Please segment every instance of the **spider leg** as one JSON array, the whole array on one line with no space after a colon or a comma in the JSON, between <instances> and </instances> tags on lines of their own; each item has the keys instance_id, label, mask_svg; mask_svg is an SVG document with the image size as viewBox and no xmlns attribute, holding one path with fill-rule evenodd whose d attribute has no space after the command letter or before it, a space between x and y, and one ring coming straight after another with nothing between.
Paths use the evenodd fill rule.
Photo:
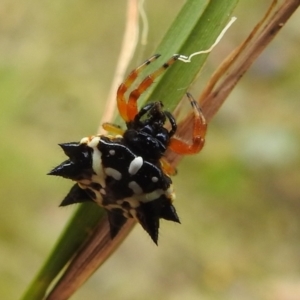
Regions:
<instances>
[{"instance_id":1,"label":"spider leg","mask_svg":"<svg viewBox=\"0 0 300 300\"><path fill-rule=\"evenodd\" d=\"M141 72L143 70L153 61L157 59L157 58L161 55L157 54L151 57L147 60L141 65L135 69L128 75L124 81L119 87L117 91L117 106L120 114L126 123L130 121L131 120L133 120L128 117L127 109L127 105L125 97L125 94L129 87L130 87L137 77Z\"/></svg>"},{"instance_id":2,"label":"spider leg","mask_svg":"<svg viewBox=\"0 0 300 300\"><path fill-rule=\"evenodd\" d=\"M107 122L102 124L103 129L107 131L108 132L115 133L113 134L119 135L123 135L124 133L124 131L120 126L110 123Z\"/></svg>"},{"instance_id":3,"label":"spider leg","mask_svg":"<svg viewBox=\"0 0 300 300\"><path fill-rule=\"evenodd\" d=\"M170 176L173 176L177 174L177 172L176 168L174 168L163 156L160 160L161 166L164 172L165 173Z\"/></svg>"},{"instance_id":4,"label":"spider leg","mask_svg":"<svg viewBox=\"0 0 300 300\"><path fill-rule=\"evenodd\" d=\"M207 124L203 114L197 103L193 98L191 94L187 93L188 98L192 106L194 113L194 122L193 135L192 144L188 144L176 138L171 138L169 146L170 149L176 153L185 155L186 154L193 154L197 153L201 150L204 145L205 137L207 126Z\"/></svg>"},{"instance_id":5,"label":"spider leg","mask_svg":"<svg viewBox=\"0 0 300 300\"><path fill-rule=\"evenodd\" d=\"M176 121L172 114L170 112L166 111L164 111L165 114L169 121L171 125L171 130L169 132L169 136L172 137L175 133L177 129L177 126Z\"/></svg>"},{"instance_id":6,"label":"spider leg","mask_svg":"<svg viewBox=\"0 0 300 300\"><path fill-rule=\"evenodd\" d=\"M173 55L171 58L158 69L154 72L146 77L139 85L139 86L130 93L129 98L127 105L127 117L131 122L137 114L138 113L137 102L137 101L140 96L154 81L157 77L161 74L171 65L179 58L179 55Z\"/></svg>"},{"instance_id":7,"label":"spider leg","mask_svg":"<svg viewBox=\"0 0 300 300\"><path fill-rule=\"evenodd\" d=\"M141 108L139 112L135 115L134 119L134 123L137 122L148 112L156 105L156 102L152 102L152 103L147 104Z\"/></svg>"}]
</instances>

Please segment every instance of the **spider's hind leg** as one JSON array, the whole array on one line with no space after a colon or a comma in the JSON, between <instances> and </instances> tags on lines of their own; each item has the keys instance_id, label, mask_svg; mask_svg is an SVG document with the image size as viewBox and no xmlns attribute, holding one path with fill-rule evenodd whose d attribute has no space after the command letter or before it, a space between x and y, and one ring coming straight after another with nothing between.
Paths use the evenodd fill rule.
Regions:
<instances>
[{"instance_id":1,"label":"spider's hind leg","mask_svg":"<svg viewBox=\"0 0 300 300\"><path fill-rule=\"evenodd\" d=\"M169 144L170 149L176 153L184 155L189 154L193 154L197 153L203 148L205 139L205 136L207 128L207 124L204 116L201 110L196 101L189 92L187 95L193 109L194 115L194 122L193 133L192 144L188 144L176 138L172 137L170 141L170 146Z\"/></svg>"},{"instance_id":2,"label":"spider's hind leg","mask_svg":"<svg viewBox=\"0 0 300 300\"><path fill-rule=\"evenodd\" d=\"M170 175L168 176L173 176L177 174L177 169L170 164L163 156L160 160L161 166L165 174Z\"/></svg>"}]
</instances>

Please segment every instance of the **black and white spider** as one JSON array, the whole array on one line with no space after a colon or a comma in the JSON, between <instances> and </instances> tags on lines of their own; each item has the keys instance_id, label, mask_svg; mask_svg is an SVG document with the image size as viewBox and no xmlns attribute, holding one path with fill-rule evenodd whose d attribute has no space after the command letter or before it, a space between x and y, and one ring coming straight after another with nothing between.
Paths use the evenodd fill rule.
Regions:
<instances>
[{"instance_id":1,"label":"black and white spider","mask_svg":"<svg viewBox=\"0 0 300 300\"><path fill-rule=\"evenodd\" d=\"M76 182L61 204L61 206L88 201L93 201L107 210L110 225L111 237L115 237L128 218L135 218L149 234L153 241L157 244L158 236L159 222L161 218L179 223L179 219L173 204L175 196L170 176L176 172L163 156L168 148L181 155L198 153L202 149L207 125L204 117L196 102L191 95L187 94L194 112L194 122L192 143L188 144L175 137L177 127L175 119L171 113L164 110L161 102L157 101L146 105L138 110L137 101L142 93L149 87L158 76L177 60L179 56L175 55L160 68L148 76L134 89L130 93L127 101L125 94L143 69L153 61L157 59L160 55L154 55L137 68L133 70L119 87L117 93L117 104L120 115L124 119L127 128L123 130L118 126L108 123L103 124L103 128L115 135L98 135L83 138L80 142L76 142L60 144L68 159L52 170L49 174L60 176L70 179ZM166 122L170 123L170 131L165 126Z\"/></svg>"}]
</instances>

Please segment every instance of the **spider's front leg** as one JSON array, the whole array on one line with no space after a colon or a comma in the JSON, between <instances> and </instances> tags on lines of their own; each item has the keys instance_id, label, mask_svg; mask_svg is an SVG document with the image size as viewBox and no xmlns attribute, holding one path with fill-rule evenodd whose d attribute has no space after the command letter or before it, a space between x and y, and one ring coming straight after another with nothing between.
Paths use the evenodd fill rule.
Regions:
<instances>
[{"instance_id":1,"label":"spider's front leg","mask_svg":"<svg viewBox=\"0 0 300 300\"><path fill-rule=\"evenodd\" d=\"M170 141L169 148L174 152L183 155L189 154L193 154L197 153L203 148L205 140L205 136L207 128L207 124L203 114L195 99L193 98L191 94L187 93L188 98L190 102L194 112L194 124L192 142L191 144L188 144L176 138L172 137Z\"/></svg>"},{"instance_id":2,"label":"spider's front leg","mask_svg":"<svg viewBox=\"0 0 300 300\"><path fill-rule=\"evenodd\" d=\"M111 123L107 122L102 124L103 129L107 131L108 132L112 133L116 135L120 135L123 136L124 132L124 130L118 125Z\"/></svg>"},{"instance_id":3,"label":"spider's front leg","mask_svg":"<svg viewBox=\"0 0 300 300\"><path fill-rule=\"evenodd\" d=\"M142 71L153 61L157 59L157 58L161 55L157 54L151 57L147 60L141 65L135 69L128 75L124 81L119 87L117 93L117 104L119 112L121 116L126 123L132 120L128 115L128 105L125 98L125 94L135 80Z\"/></svg>"},{"instance_id":4,"label":"spider's front leg","mask_svg":"<svg viewBox=\"0 0 300 300\"><path fill-rule=\"evenodd\" d=\"M127 107L127 116L130 121L132 121L138 113L137 102L137 101L141 94L147 90L158 76L160 75L171 65L178 59L180 55L175 54L177 55L174 55L165 63L158 69L154 72L146 77L139 85L139 86L130 93L128 102ZM154 60L151 58L152 59L148 64L152 61Z\"/></svg>"}]
</instances>

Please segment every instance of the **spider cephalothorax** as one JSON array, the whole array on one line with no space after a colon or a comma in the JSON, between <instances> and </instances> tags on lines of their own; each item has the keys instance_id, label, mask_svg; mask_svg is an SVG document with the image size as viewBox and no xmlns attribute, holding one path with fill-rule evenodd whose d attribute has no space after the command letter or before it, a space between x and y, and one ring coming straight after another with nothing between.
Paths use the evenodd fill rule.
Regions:
<instances>
[{"instance_id":1,"label":"spider cephalothorax","mask_svg":"<svg viewBox=\"0 0 300 300\"><path fill-rule=\"evenodd\" d=\"M60 144L68 159L48 173L70 179L76 182L60 206L87 201L93 201L107 210L112 238L118 233L128 218L135 218L149 234L155 243L157 243L160 218L180 223L179 219L172 203L175 197L170 176L174 174L174 168L162 157L168 148L179 154L191 154L199 152L203 146L206 129L206 122L195 100L188 94L194 113L193 143L188 144L174 137L177 127L176 122L172 114L164 110L162 103L158 101L146 105L138 111L137 102L139 97L167 67L178 59L178 55L174 55L171 59L155 72L149 75L140 83L136 89L132 90L127 102L124 95L138 75L148 64L160 56L155 55L139 67L131 72L119 88L117 94L117 103L120 115L126 123L127 129L123 130L118 126L108 123L103 124L104 129L116 135L99 135L84 138L79 142ZM170 127L169 131L165 126L165 122L169 122Z\"/></svg>"},{"instance_id":2,"label":"spider cephalothorax","mask_svg":"<svg viewBox=\"0 0 300 300\"><path fill-rule=\"evenodd\" d=\"M175 134L177 128L175 120L169 112L162 110L163 106L162 102L153 102L143 107L135 117L134 120L127 123L127 130L124 132L123 137L126 144L136 153L140 154L146 159L157 161L163 156L170 142L170 138ZM167 130L164 126L167 120L168 119L171 125L171 130ZM141 118L147 115L144 119Z\"/></svg>"}]
</instances>

